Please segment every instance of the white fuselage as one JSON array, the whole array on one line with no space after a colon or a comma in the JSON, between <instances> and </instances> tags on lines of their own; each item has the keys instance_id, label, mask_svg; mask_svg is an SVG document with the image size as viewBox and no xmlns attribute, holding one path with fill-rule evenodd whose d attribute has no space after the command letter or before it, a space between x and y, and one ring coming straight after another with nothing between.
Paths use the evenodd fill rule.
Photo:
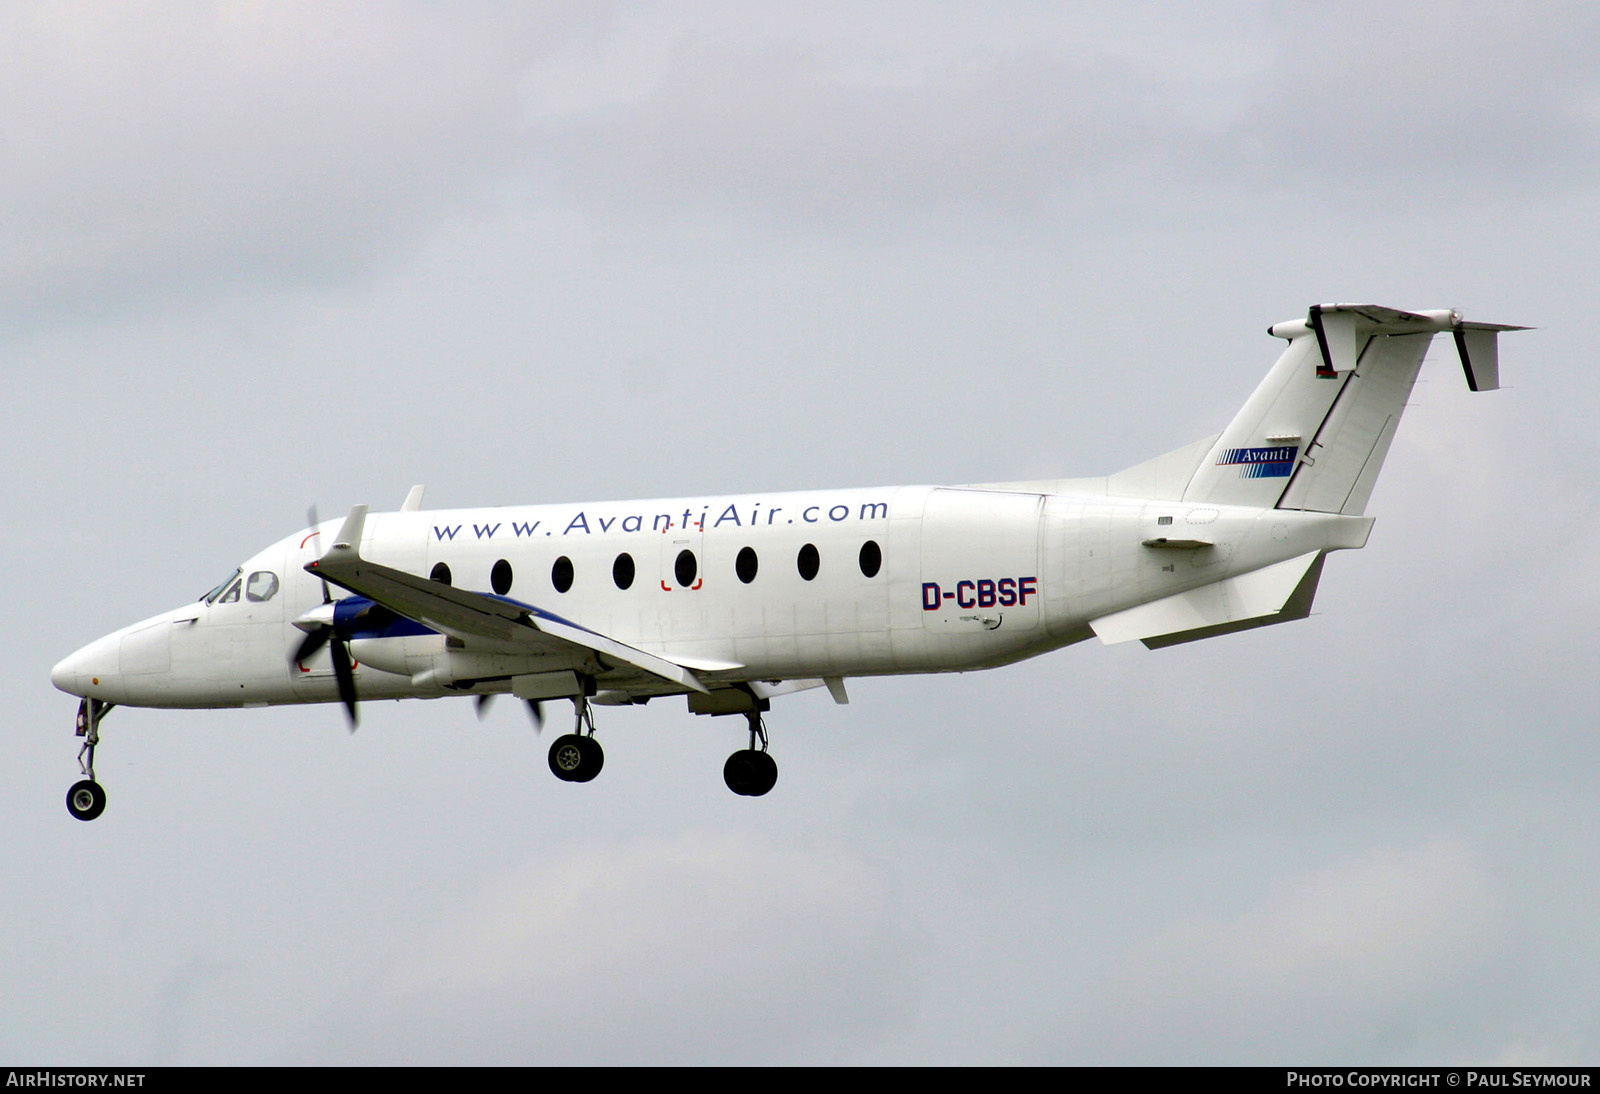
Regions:
<instances>
[{"instance_id":1,"label":"white fuselage","mask_svg":"<svg viewBox=\"0 0 1600 1094\"><path fill-rule=\"evenodd\" d=\"M972 670L1005 664L1090 637L1092 621L1313 552L1362 545L1371 521L1357 516L1002 488L915 486L768 495L372 514L359 547L363 558L421 576L444 564L454 587L504 595L687 667L709 684ZM325 600L323 584L303 568L326 550L336 523L285 538L247 561L233 594L184 606L101 638L59 663L51 677L63 690L113 703L160 707L209 707L331 701L338 697L326 651L297 664L288 659L304 636L293 622ZM460 649L435 632L352 640L362 698L394 698L508 690L513 676L583 668L576 655L531 655L524 650ZM1174 548L1146 544L1163 539L1207 544Z\"/></svg>"}]
</instances>

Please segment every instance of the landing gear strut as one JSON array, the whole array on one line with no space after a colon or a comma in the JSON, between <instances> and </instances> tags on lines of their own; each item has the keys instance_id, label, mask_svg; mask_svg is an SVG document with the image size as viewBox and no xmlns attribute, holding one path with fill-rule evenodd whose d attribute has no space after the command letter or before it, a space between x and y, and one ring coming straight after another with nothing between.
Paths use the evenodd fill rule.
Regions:
<instances>
[{"instance_id":1,"label":"landing gear strut","mask_svg":"<svg viewBox=\"0 0 1600 1094\"><path fill-rule=\"evenodd\" d=\"M750 732L750 747L733 753L725 763L724 778L729 789L742 796L763 796L772 789L777 779L777 765L767 751L768 740L759 710L747 712Z\"/></svg>"},{"instance_id":2,"label":"landing gear strut","mask_svg":"<svg viewBox=\"0 0 1600 1094\"><path fill-rule=\"evenodd\" d=\"M82 821L89 821L98 817L104 810L106 803L106 791L95 781L94 768L95 749L99 742L99 723L115 704L91 698L81 700L75 724L75 734L84 738L78 756L81 772L85 777L70 788L66 800L67 807L72 816Z\"/></svg>"},{"instance_id":3,"label":"landing gear strut","mask_svg":"<svg viewBox=\"0 0 1600 1094\"><path fill-rule=\"evenodd\" d=\"M561 736L552 743L549 753L549 767L558 779L571 782L588 782L595 778L602 768L604 760L603 750L593 735L595 731L591 706L587 695L581 695L573 698L575 713L575 725L573 733ZM587 725L587 735L583 732Z\"/></svg>"}]
</instances>

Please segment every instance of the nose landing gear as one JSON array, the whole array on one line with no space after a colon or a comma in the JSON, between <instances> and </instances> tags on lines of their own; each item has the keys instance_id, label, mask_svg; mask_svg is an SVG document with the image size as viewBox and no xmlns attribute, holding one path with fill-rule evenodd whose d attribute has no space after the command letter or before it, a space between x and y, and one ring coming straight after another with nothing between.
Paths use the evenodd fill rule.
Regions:
<instances>
[{"instance_id":1,"label":"nose landing gear","mask_svg":"<svg viewBox=\"0 0 1600 1094\"><path fill-rule=\"evenodd\" d=\"M66 800L68 809L72 816L82 821L89 821L95 819L103 812L106 802L106 793L97 782L86 778L74 784L69 790Z\"/></svg>"},{"instance_id":2,"label":"nose landing gear","mask_svg":"<svg viewBox=\"0 0 1600 1094\"><path fill-rule=\"evenodd\" d=\"M99 742L99 723L115 704L85 697L80 703L75 723L75 735L85 738L78 756L81 771L85 778L74 784L67 794L66 802L70 815L82 821L92 821L102 814L106 804L106 793L95 779L94 770L95 749Z\"/></svg>"}]
</instances>

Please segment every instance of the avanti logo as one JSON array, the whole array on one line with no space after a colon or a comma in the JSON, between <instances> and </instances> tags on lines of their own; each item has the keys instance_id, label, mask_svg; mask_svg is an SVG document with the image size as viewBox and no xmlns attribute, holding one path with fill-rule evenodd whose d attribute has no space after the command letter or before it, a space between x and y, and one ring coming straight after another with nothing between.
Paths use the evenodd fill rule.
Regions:
<instances>
[{"instance_id":1,"label":"avanti logo","mask_svg":"<svg viewBox=\"0 0 1600 1094\"><path fill-rule=\"evenodd\" d=\"M1285 477L1292 473L1298 449L1295 445L1236 448L1224 450L1216 461L1217 466L1235 465L1240 467L1240 477L1247 478Z\"/></svg>"}]
</instances>

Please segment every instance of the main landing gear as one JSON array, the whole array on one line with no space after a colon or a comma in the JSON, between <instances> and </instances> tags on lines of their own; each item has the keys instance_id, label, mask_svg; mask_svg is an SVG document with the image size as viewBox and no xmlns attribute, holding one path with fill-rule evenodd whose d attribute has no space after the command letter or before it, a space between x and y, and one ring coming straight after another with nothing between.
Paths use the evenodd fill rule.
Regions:
<instances>
[{"instance_id":1,"label":"main landing gear","mask_svg":"<svg viewBox=\"0 0 1600 1094\"><path fill-rule=\"evenodd\" d=\"M601 771L604 760L603 750L593 735L595 730L590 702L587 696L573 697L575 712L574 732L557 738L552 744L549 753L549 767L558 779L571 782L589 782ZM584 733L585 724L588 732Z\"/></svg>"},{"instance_id":2,"label":"main landing gear","mask_svg":"<svg viewBox=\"0 0 1600 1094\"><path fill-rule=\"evenodd\" d=\"M559 779L569 782L589 782L599 774L604 762L603 750L594 736L595 730L591 703L588 695L573 696L575 719L573 731L556 739L549 749L548 760L551 771ZM724 779L730 790L741 796L760 797L772 790L777 780L777 765L768 752L768 739L760 710L752 709L745 712L749 726L750 740L749 747L733 753L724 764Z\"/></svg>"},{"instance_id":3,"label":"main landing gear","mask_svg":"<svg viewBox=\"0 0 1600 1094\"><path fill-rule=\"evenodd\" d=\"M95 749L99 742L99 723L115 704L89 698L81 700L75 724L75 735L85 738L79 753L80 770L85 777L69 789L66 800L67 807L72 816L82 821L94 820L103 813L106 803L106 793L95 779L94 766Z\"/></svg>"},{"instance_id":4,"label":"main landing gear","mask_svg":"<svg viewBox=\"0 0 1600 1094\"><path fill-rule=\"evenodd\" d=\"M768 739L759 711L751 710L746 715L749 722L750 747L731 754L724 767L724 778L727 785L736 795L759 797L773 789L777 779L777 765L768 752Z\"/></svg>"}]
</instances>

